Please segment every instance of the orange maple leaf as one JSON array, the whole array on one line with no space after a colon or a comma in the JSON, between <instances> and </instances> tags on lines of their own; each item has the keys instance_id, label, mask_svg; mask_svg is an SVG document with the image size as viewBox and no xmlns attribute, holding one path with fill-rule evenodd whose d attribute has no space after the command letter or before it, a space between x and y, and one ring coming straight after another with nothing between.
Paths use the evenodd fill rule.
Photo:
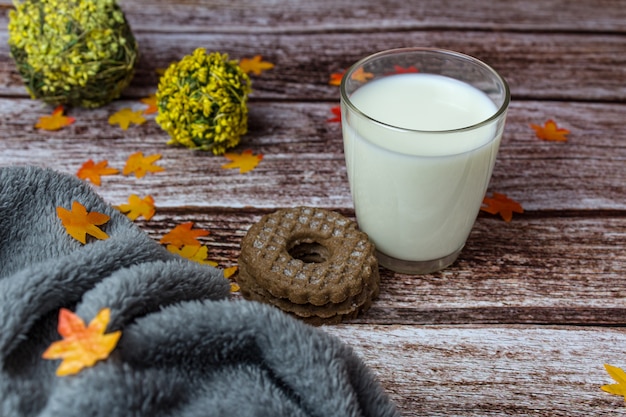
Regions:
<instances>
[{"instance_id":1,"label":"orange maple leaf","mask_svg":"<svg viewBox=\"0 0 626 417\"><path fill-rule=\"evenodd\" d=\"M143 114L145 115L157 113L158 111L156 94L151 94L151 95L145 98L140 99L140 101L148 106L147 108L143 110Z\"/></svg>"},{"instance_id":2,"label":"orange maple leaf","mask_svg":"<svg viewBox=\"0 0 626 417\"><path fill-rule=\"evenodd\" d=\"M156 211L155 209L154 200L150 195L148 195L142 199L138 196L134 194L131 194L128 200L128 204L122 204L114 208L116 208L123 213L125 213L131 221L135 221L139 216L143 216L146 220L150 220L154 215Z\"/></svg>"},{"instance_id":3,"label":"orange maple leaf","mask_svg":"<svg viewBox=\"0 0 626 417\"><path fill-rule=\"evenodd\" d=\"M61 207L56 208L57 214L66 230L68 234L85 245L87 234L97 239L103 240L109 237L105 232L101 230L98 226L102 225L109 221L110 217L104 214L96 212L87 212L86 208L80 203L74 200L71 211Z\"/></svg>"},{"instance_id":4,"label":"orange maple leaf","mask_svg":"<svg viewBox=\"0 0 626 417\"><path fill-rule=\"evenodd\" d=\"M363 82L364 82L373 78L374 74L369 72L365 72L363 68L364 67L358 67L352 74L351 79L356 81Z\"/></svg>"},{"instance_id":5,"label":"orange maple leaf","mask_svg":"<svg viewBox=\"0 0 626 417\"><path fill-rule=\"evenodd\" d=\"M343 72L337 73L332 73L330 76L329 84L331 85L338 86L341 84L341 81L345 72L344 70Z\"/></svg>"},{"instance_id":6,"label":"orange maple leaf","mask_svg":"<svg viewBox=\"0 0 626 417\"><path fill-rule=\"evenodd\" d=\"M520 214L524 212L522 206L517 202L509 198L504 194L494 192L492 198L485 196L483 200L483 206L479 209L491 214L500 214L503 219L507 222L511 221L514 212Z\"/></svg>"},{"instance_id":7,"label":"orange maple leaf","mask_svg":"<svg viewBox=\"0 0 626 417\"><path fill-rule=\"evenodd\" d=\"M127 130L131 123L135 124L140 125L146 122L146 119L142 115L143 111L141 110L134 111L129 108L123 108L115 113L109 117L108 121L110 125L118 124L123 130Z\"/></svg>"},{"instance_id":8,"label":"orange maple leaf","mask_svg":"<svg viewBox=\"0 0 626 417\"><path fill-rule=\"evenodd\" d=\"M273 63L262 60L262 55L257 55L250 59L248 58L242 58L239 63L239 65L243 72L247 74L252 73L256 75L260 75L263 71L271 69L275 66Z\"/></svg>"},{"instance_id":9,"label":"orange maple leaf","mask_svg":"<svg viewBox=\"0 0 626 417\"><path fill-rule=\"evenodd\" d=\"M334 117L327 119L326 121L330 123L331 122L341 122L341 107L339 106L335 106L330 109L334 116Z\"/></svg>"},{"instance_id":10,"label":"orange maple leaf","mask_svg":"<svg viewBox=\"0 0 626 417\"><path fill-rule=\"evenodd\" d=\"M64 112L64 108L61 104L54 109L51 115L41 116L35 126L35 128L51 131L56 131L62 129L63 127L71 125L75 122L75 118L62 115Z\"/></svg>"},{"instance_id":11,"label":"orange maple leaf","mask_svg":"<svg viewBox=\"0 0 626 417\"><path fill-rule=\"evenodd\" d=\"M106 328L110 320L110 308L102 308L87 327L82 319L67 309L61 308L59 313L58 330L63 339L52 343L41 356L45 359L63 359L56 371L56 375L61 376L76 374L85 367L91 367L98 361L108 358L111 352L116 346L121 334L121 330L105 334Z\"/></svg>"},{"instance_id":12,"label":"orange maple leaf","mask_svg":"<svg viewBox=\"0 0 626 417\"><path fill-rule=\"evenodd\" d=\"M145 176L149 172L159 172L164 171L165 168L152 164L161 158L161 154L155 154L144 157L143 152L137 152L129 156L123 169L123 174L126 175L134 174L138 178Z\"/></svg>"},{"instance_id":13,"label":"orange maple leaf","mask_svg":"<svg viewBox=\"0 0 626 417\"><path fill-rule=\"evenodd\" d=\"M552 141L567 141L565 135L570 133L570 131L566 129L562 128L558 128L556 122L550 119L545 122L544 126L534 125L536 124L529 124L535 131L538 138L543 140Z\"/></svg>"},{"instance_id":14,"label":"orange maple leaf","mask_svg":"<svg viewBox=\"0 0 626 417\"><path fill-rule=\"evenodd\" d=\"M190 245L183 245L180 249L175 245L167 245L167 250L173 253L198 263L203 264L214 266L214 267L218 265L217 262L207 260L208 254L208 247L204 246Z\"/></svg>"},{"instance_id":15,"label":"orange maple leaf","mask_svg":"<svg viewBox=\"0 0 626 417\"><path fill-rule=\"evenodd\" d=\"M87 180L91 181L94 185L101 186L101 176L108 175L114 175L120 173L117 169L108 167L108 161L104 160L97 163L90 159L83 164L79 169L76 174L80 179Z\"/></svg>"},{"instance_id":16,"label":"orange maple leaf","mask_svg":"<svg viewBox=\"0 0 626 417\"><path fill-rule=\"evenodd\" d=\"M188 222L176 226L176 227L162 237L159 243L166 244L171 244L178 249L184 246L194 246L198 247L202 245L197 238L209 235L209 231L201 229L192 229L193 225L193 222Z\"/></svg>"},{"instance_id":17,"label":"orange maple leaf","mask_svg":"<svg viewBox=\"0 0 626 417\"><path fill-rule=\"evenodd\" d=\"M233 153L225 153L224 157L230 160L231 162L225 164L220 167L224 169L228 169L239 168L239 173L245 173L250 171L256 168L259 163L263 158L263 154L254 155L251 150L244 150L241 154Z\"/></svg>"}]
</instances>

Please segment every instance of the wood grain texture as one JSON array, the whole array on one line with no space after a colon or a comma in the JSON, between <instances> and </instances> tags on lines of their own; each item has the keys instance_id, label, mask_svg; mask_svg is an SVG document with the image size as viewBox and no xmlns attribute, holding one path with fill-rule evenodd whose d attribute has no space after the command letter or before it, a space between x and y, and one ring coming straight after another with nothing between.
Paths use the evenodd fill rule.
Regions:
<instances>
[{"instance_id":1,"label":"wood grain texture","mask_svg":"<svg viewBox=\"0 0 626 417\"><path fill-rule=\"evenodd\" d=\"M174 2L166 0L120 0L119 2L135 32L197 33L278 33L355 31L374 32L404 30L422 30L471 29L498 31L555 31L598 32L603 31L626 32L626 12L620 0L583 1L554 0L544 1L510 0L474 0L470 4L462 0L429 0L408 2L401 0L380 1L366 0L357 2L327 0L278 2L271 0L179 0ZM1 0L0 9L9 9L13 3L9 0ZM0 19L0 26L5 27L7 22Z\"/></svg>"},{"instance_id":2,"label":"wood grain texture","mask_svg":"<svg viewBox=\"0 0 626 417\"><path fill-rule=\"evenodd\" d=\"M610 395L600 390L601 385L614 383L604 369L603 364L624 364L623 348L626 338L624 329L593 328L502 326L481 327L475 326L379 326L343 325L324 329L352 345L365 362L377 373L382 384L396 401L403 416L462 416L467 417L500 416L578 417L625 415L623 398Z\"/></svg>"},{"instance_id":3,"label":"wood grain texture","mask_svg":"<svg viewBox=\"0 0 626 417\"><path fill-rule=\"evenodd\" d=\"M124 92L125 96L135 98L153 93L158 83L157 69L166 67L198 47L228 53L234 60L259 54L276 65L273 70L253 79L253 98L261 99L337 101L339 97L338 87L328 85L330 73L341 72L364 56L385 49L416 46L452 49L474 56L490 64L508 80L514 99L626 101L626 39L623 35L601 34L567 34L464 31L401 31L378 33L368 36L358 33L268 34L261 36L254 34L183 34L143 33L137 35L140 48L140 57L135 77L130 87ZM26 96L23 84L9 55L6 32L0 32L0 96Z\"/></svg>"},{"instance_id":4,"label":"wood grain texture","mask_svg":"<svg viewBox=\"0 0 626 417\"><path fill-rule=\"evenodd\" d=\"M626 218L618 215L599 218L583 216L559 217L519 217L509 224L488 215L481 214L458 261L448 269L434 274L415 276L394 273L381 267L381 294L368 312L352 322L359 323L397 324L536 323L626 325L626 309L622 301L626 295L626 253L622 250L626 237ZM177 224L192 221L196 227L212 231L202 242L209 247L209 258L223 267L236 266L242 239L252 224L272 210L247 209L159 210L152 220L138 223L153 239L158 240ZM341 211L348 217L354 219L353 211Z\"/></svg>"},{"instance_id":5,"label":"wood grain texture","mask_svg":"<svg viewBox=\"0 0 626 417\"><path fill-rule=\"evenodd\" d=\"M192 206L197 207L277 207L295 205L309 205L347 209L352 207L345 169L340 124L326 122L332 115L330 109L337 103L292 103L257 101L251 103L249 131L239 149L252 149L265 155L257 169L245 175L219 168L228 160L208 154L164 145L169 138L153 120L125 131L107 123L108 116L121 107L143 108L139 101L120 101L98 110L72 110L70 114L78 119L75 124L59 132L39 131L33 127L40 116L51 112L49 108L31 100L0 99L0 110L5 116L0 122L0 166L34 164L74 174L84 161L107 159L111 165L121 168L130 154L141 150L145 154L162 153L161 164L167 173L148 176L138 180L121 176L106 177L100 191L110 202L121 203L132 192L150 193L162 207ZM622 121L626 106L612 104L520 101L512 103L503 140L490 187L494 191L505 193L522 203L527 211L578 210L623 210L626 206L626 128ZM557 143L538 140L529 124L543 124L548 117L571 130L568 143Z\"/></svg>"}]
</instances>

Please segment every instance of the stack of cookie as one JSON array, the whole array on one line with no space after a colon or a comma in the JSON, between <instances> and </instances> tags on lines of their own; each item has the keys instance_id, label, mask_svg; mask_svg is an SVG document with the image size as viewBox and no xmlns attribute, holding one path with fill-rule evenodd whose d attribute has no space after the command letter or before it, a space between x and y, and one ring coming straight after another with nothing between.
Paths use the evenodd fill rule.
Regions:
<instances>
[{"instance_id":1,"label":"stack of cookie","mask_svg":"<svg viewBox=\"0 0 626 417\"><path fill-rule=\"evenodd\" d=\"M277 211L262 217L259 222L252 226L242 241L237 281L245 298L269 303L314 325L335 324L345 319L354 318L361 312L367 310L379 292L379 275L374 245L370 242L366 234L358 230L356 223L335 212L312 207L297 207Z\"/></svg>"}]
</instances>

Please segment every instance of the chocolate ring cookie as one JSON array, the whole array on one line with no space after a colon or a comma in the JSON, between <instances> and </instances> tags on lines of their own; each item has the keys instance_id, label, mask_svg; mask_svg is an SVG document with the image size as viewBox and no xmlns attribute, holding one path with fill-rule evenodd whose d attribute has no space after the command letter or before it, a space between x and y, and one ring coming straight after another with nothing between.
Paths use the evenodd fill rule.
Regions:
<instances>
[{"instance_id":1,"label":"chocolate ring cookie","mask_svg":"<svg viewBox=\"0 0 626 417\"><path fill-rule=\"evenodd\" d=\"M243 240L239 264L238 282L244 297L267 302L310 322L337 322L344 318L353 317L370 306L372 299L378 295L379 287L378 265L374 253L374 245L369 242L367 235L357 229L356 223L335 212L312 207L299 207L280 210L262 217L260 221L252 226Z\"/></svg>"}]
</instances>

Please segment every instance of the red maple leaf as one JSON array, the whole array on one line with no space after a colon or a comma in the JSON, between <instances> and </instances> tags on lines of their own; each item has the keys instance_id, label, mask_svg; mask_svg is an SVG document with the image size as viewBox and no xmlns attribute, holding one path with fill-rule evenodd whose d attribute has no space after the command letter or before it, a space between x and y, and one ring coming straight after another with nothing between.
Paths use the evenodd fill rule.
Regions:
<instances>
[{"instance_id":1,"label":"red maple leaf","mask_svg":"<svg viewBox=\"0 0 626 417\"><path fill-rule=\"evenodd\" d=\"M339 106L335 106L330 109L334 116L334 117L327 119L326 121L330 123L331 122L341 122L341 107Z\"/></svg>"},{"instance_id":2,"label":"red maple leaf","mask_svg":"<svg viewBox=\"0 0 626 417\"><path fill-rule=\"evenodd\" d=\"M419 71L415 66L403 67L398 65L394 65L394 71L393 71L388 74L395 74L414 73L418 73Z\"/></svg>"},{"instance_id":3,"label":"red maple leaf","mask_svg":"<svg viewBox=\"0 0 626 417\"><path fill-rule=\"evenodd\" d=\"M345 73L345 71L337 73L332 73L330 76L329 83L330 85L339 86L341 83L342 78Z\"/></svg>"}]
</instances>

